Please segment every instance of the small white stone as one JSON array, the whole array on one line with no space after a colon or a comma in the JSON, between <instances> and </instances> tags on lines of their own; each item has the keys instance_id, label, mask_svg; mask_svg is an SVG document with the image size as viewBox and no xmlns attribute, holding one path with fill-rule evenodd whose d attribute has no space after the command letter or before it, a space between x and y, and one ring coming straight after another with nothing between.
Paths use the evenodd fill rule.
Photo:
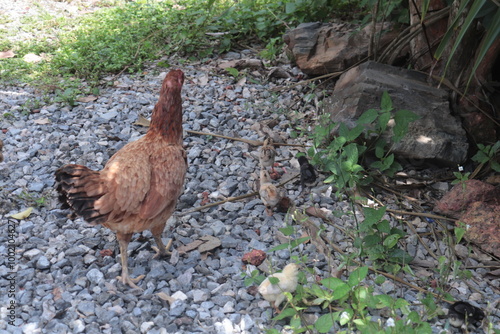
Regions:
<instances>
[{"instance_id":1,"label":"small white stone","mask_svg":"<svg viewBox=\"0 0 500 334\"><path fill-rule=\"evenodd\" d=\"M29 250L25 252L24 252L23 256L27 258L29 260L33 259L35 257L41 253L43 253L38 249L34 248Z\"/></svg>"},{"instance_id":2,"label":"small white stone","mask_svg":"<svg viewBox=\"0 0 500 334\"><path fill-rule=\"evenodd\" d=\"M153 328L154 324L154 322L145 322L143 323L142 323L140 327L141 333L147 333L149 330Z\"/></svg>"},{"instance_id":3,"label":"small white stone","mask_svg":"<svg viewBox=\"0 0 500 334\"><path fill-rule=\"evenodd\" d=\"M187 299L188 298L186 294L185 294L181 291L176 291L171 297L175 299L176 300L181 300L183 301Z\"/></svg>"}]
</instances>

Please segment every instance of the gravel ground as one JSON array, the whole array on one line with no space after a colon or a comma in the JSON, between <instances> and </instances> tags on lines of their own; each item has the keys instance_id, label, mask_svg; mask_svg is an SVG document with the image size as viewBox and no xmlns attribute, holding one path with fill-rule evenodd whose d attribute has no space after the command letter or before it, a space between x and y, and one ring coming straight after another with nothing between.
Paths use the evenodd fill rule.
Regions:
<instances>
[{"instance_id":1,"label":"gravel ground","mask_svg":"<svg viewBox=\"0 0 500 334\"><path fill-rule=\"evenodd\" d=\"M0 87L0 108L5 116L0 119L0 139L4 141L4 162L0 164L0 209L2 230L9 232L0 234L0 252L8 255L11 228L15 228L15 256L0 258L0 333L211 333L261 333L270 328L283 329L287 321L273 321L270 305L245 285L242 273L256 268L243 266L241 257L253 249L268 250L282 243L285 238L279 229L289 225L295 228L294 237L301 236L304 230L281 212L268 217L259 198L251 197L198 211L192 209L202 205L253 192L255 188L253 173L258 170L258 148L242 142L217 137L186 134L184 142L188 153L189 166L183 195L164 233L164 239L174 238L174 248L179 249L204 236L213 236L222 242L220 246L208 252L193 250L183 253L177 252L168 260L152 260L154 242L149 232L134 235L129 247L129 267L132 277L142 274L147 275L138 285L145 290L140 292L129 289L115 280L120 271L118 246L113 232L105 228L90 226L80 219L69 220L66 211L60 210L54 187L54 171L65 163L79 163L98 171L119 148L143 135L147 128L134 124L140 114L148 118L157 98L163 74L152 66L146 75L139 76L123 75L104 79L113 84L105 85L97 99L70 108L61 103L45 104L40 102L40 108L27 113L22 113L27 102L41 101L41 95L29 86ZM215 62L181 65L187 79L183 89L184 129L262 141L262 135L255 127L263 121L273 119L275 132L289 142L295 113L281 111L300 110L300 115L313 113L315 107L304 102L305 89L291 88L273 94L272 89L285 82L271 80L259 85L248 81L236 85L234 78L218 73ZM486 271L477 260L469 259L467 264L472 267L472 280L447 279L449 291L457 300L467 300L487 311L489 321L500 329L498 312L491 307L500 299L499 278L485 278ZM348 230L355 227L349 203L333 198L329 188L319 184L307 195L302 194L296 181L285 185L286 194L301 208L315 206L323 209L333 223ZM333 264L310 242L299 247L269 253L267 262L258 270L281 269L294 256L306 256L313 273L305 275L310 285L317 277L326 278L342 261L336 252ZM406 241L408 252L416 258L415 276L401 275L406 281L428 288L435 275L436 262L413 234ZM379 285L374 283L375 275L370 274L366 281L376 292L406 299L414 310L421 312L421 293L391 280ZM300 149L282 146L278 151L278 159L287 172L282 179L297 172L298 166L294 158ZM345 252L353 252L352 242L338 229L328 224L324 233ZM0 9L5 13L31 13L30 1L0 1ZM450 252L443 240L423 237L432 252L449 256ZM434 333L460 333L450 326L446 317L431 320ZM74 3L43 1L45 10L76 11ZM29 206L35 207L30 216L18 222L9 216ZM417 232L429 231L427 221L411 218ZM321 313L321 308L313 307L306 312L306 319L313 322ZM16 319L13 325L9 324L9 305L14 299ZM372 319L386 322L387 316L382 312L375 312ZM8 294L12 283L15 287L14 298ZM230 55L236 57L248 55L250 51ZM310 218L316 224L324 223L318 219ZM484 333L482 328L470 332Z\"/></svg>"}]
</instances>

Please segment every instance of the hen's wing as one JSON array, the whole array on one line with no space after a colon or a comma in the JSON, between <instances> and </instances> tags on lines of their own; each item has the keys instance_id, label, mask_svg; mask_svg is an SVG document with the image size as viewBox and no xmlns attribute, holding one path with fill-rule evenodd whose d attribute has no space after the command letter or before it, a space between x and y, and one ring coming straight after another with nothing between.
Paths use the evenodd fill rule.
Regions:
<instances>
[{"instance_id":1,"label":"hen's wing","mask_svg":"<svg viewBox=\"0 0 500 334\"><path fill-rule=\"evenodd\" d=\"M185 151L178 145L165 145L159 142L148 143L140 140L129 144L130 148L118 152L108 163L102 173L112 186L108 186L108 192L96 202L96 209L106 212L112 207L110 215L110 221L115 217L119 218L123 212L130 214L137 214L142 219L151 219L155 217L168 207L174 205L181 192L187 167Z\"/></svg>"},{"instance_id":2,"label":"hen's wing","mask_svg":"<svg viewBox=\"0 0 500 334\"><path fill-rule=\"evenodd\" d=\"M111 158L101 172L92 171L85 166L75 165L66 165L57 171L56 178L59 183L58 188L67 202L77 213L90 223L103 223L110 222L119 223L128 217L135 215L139 218L145 220L154 218L168 207L174 206L181 192L187 165L185 152L180 145L164 144L159 141L151 143L144 140L139 140L126 145Z\"/></svg>"},{"instance_id":3,"label":"hen's wing","mask_svg":"<svg viewBox=\"0 0 500 334\"><path fill-rule=\"evenodd\" d=\"M155 217L169 206L175 205L180 194L181 194L187 167L187 157L185 152L180 146L174 145L170 145L163 156L153 156L150 158L152 166L150 188L142 205L139 214L140 217L145 219Z\"/></svg>"}]
</instances>

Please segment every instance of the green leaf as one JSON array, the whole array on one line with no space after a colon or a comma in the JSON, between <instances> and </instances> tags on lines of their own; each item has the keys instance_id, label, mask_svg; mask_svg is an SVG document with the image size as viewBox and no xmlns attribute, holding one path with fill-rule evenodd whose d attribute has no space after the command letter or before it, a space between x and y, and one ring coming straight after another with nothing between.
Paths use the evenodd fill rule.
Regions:
<instances>
[{"instance_id":1,"label":"green leaf","mask_svg":"<svg viewBox=\"0 0 500 334\"><path fill-rule=\"evenodd\" d=\"M344 147L344 151L346 155L347 160L346 162L348 163L345 165L351 167L357 164L359 157L358 152L357 145L353 143L350 144ZM348 171L350 169L349 167Z\"/></svg>"},{"instance_id":2,"label":"green leaf","mask_svg":"<svg viewBox=\"0 0 500 334\"><path fill-rule=\"evenodd\" d=\"M374 109L370 109L366 111L357 119L356 123L360 125L365 125L370 124L376 120L378 116L378 111Z\"/></svg>"},{"instance_id":3,"label":"green leaf","mask_svg":"<svg viewBox=\"0 0 500 334\"><path fill-rule=\"evenodd\" d=\"M491 168L495 171L500 173L500 164L495 161L491 161L490 164Z\"/></svg>"},{"instance_id":4,"label":"green leaf","mask_svg":"<svg viewBox=\"0 0 500 334\"><path fill-rule=\"evenodd\" d=\"M421 13L421 23L423 22L427 13L429 7L430 1L431 0L424 0L422 4Z\"/></svg>"},{"instance_id":5,"label":"green leaf","mask_svg":"<svg viewBox=\"0 0 500 334\"><path fill-rule=\"evenodd\" d=\"M368 267L363 266L365 267L359 267L354 270L350 275L348 281L349 286L353 287L356 286L362 281L366 278L368 271Z\"/></svg>"},{"instance_id":6,"label":"green leaf","mask_svg":"<svg viewBox=\"0 0 500 334\"><path fill-rule=\"evenodd\" d=\"M266 334L280 334L280 332L276 329L272 328L274 329L266 329Z\"/></svg>"},{"instance_id":7,"label":"green leaf","mask_svg":"<svg viewBox=\"0 0 500 334\"><path fill-rule=\"evenodd\" d=\"M375 283L379 285L385 282L386 278L382 275L378 275L375 279Z\"/></svg>"},{"instance_id":8,"label":"green leaf","mask_svg":"<svg viewBox=\"0 0 500 334\"><path fill-rule=\"evenodd\" d=\"M317 319L314 325L314 328L320 333L328 333L331 328L333 327L334 323L333 315L330 313L321 316Z\"/></svg>"},{"instance_id":9,"label":"green leaf","mask_svg":"<svg viewBox=\"0 0 500 334\"><path fill-rule=\"evenodd\" d=\"M380 133L381 133L385 131L390 120L392 116L392 113L387 111L388 112L382 112L379 117L377 124Z\"/></svg>"},{"instance_id":10,"label":"green leaf","mask_svg":"<svg viewBox=\"0 0 500 334\"><path fill-rule=\"evenodd\" d=\"M394 154L392 154L388 155L384 160L383 163L385 167L389 168L394 162Z\"/></svg>"},{"instance_id":11,"label":"green leaf","mask_svg":"<svg viewBox=\"0 0 500 334\"><path fill-rule=\"evenodd\" d=\"M466 230L467 229L463 228L456 227L455 226L454 231L456 238L456 242L457 244L462 240L464 233L465 235Z\"/></svg>"},{"instance_id":12,"label":"green leaf","mask_svg":"<svg viewBox=\"0 0 500 334\"><path fill-rule=\"evenodd\" d=\"M279 278L275 277L269 277L269 282L274 285L274 284L278 284L280 282Z\"/></svg>"},{"instance_id":13,"label":"green leaf","mask_svg":"<svg viewBox=\"0 0 500 334\"><path fill-rule=\"evenodd\" d=\"M398 298L394 304L394 308L396 309L400 309L409 305L409 302L403 299L399 298Z\"/></svg>"},{"instance_id":14,"label":"green leaf","mask_svg":"<svg viewBox=\"0 0 500 334\"><path fill-rule=\"evenodd\" d=\"M365 126L360 124L358 124L348 132L348 134L346 138L347 141L353 141L359 137L363 132L365 130Z\"/></svg>"},{"instance_id":15,"label":"green leaf","mask_svg":"<svg viewBox=\"0 0 500 334\"><path fill-rule=\"evenodd\" d=\"M410 263L413 259L408 253L403 250L399 249L393 249L389 254L390 260L399 263Z\"/></svg>"},{"instance_id":16,"label":"green leaf","mask_svg":"<svg viewBox=\"0 0 500 334\"><path fill-rule=\"evenodd\" d=\"M288 249L289 245L289 243L284 243L274 247L267 251L268 253L280 250L287 249Z\"/></svg>"},{"instance_id":17,"label":"green leaf","mask_svg":"<svg viewBox=\"0 0 500 334\"><path fill-rule=\"evenodd\" d=\"M383 244L386 248L393 248L397 243L400 238L400 236L396 234L393 234L388 236L384 239Z\"/></svg>"},{"instance_id":18,"label":"green leaf","mask_svg":"<svg viewBox=\"0 0 500 334\"><path fill-rule=\"evenodd\" d=\"M297 247L297 246L310 240L310 237L308 236L306 237L302 237L291 241L290 243L290 247L293 248Z\"/></svg>"},{"instance_id":19,"label":"green leaf","mask_svg":"<svg viewBox=\"0 0 500 334\"><path fill-rule=\"evenodd\" d=\"M387 295L383 294L385 295L378 295L374 296L378 299L380 305L379 308L385 308L383 307L391 308L394 303L394 299L391 296Z\"/></svg>"},{"instance_id":20,"label":"green leaf","mask_svg":"<svg viewBox=\"0 0 500 334\"><path fill-rule=\"evenodd\" d=\"M331 290L334 290L338 287L342 285L345 285L345 282L338 278L334 277L327 277L329 278L322 279L320 282L322 285Z\"/></svg>"},{"instance_id":21,"label":"green leaf","mask_svg":"<svg viewBox=\"0 0 500 334\"><path fill-rule=\"evenodd\" d=\"M289 324L291 328L301 328L301 318L299 316L295 315L290 319L290 323ZM299 331L298 333L300 333Z\"/></svg>"},{"instance_id":22,"label":"green leaf","mask_svg":"<svg viewBox=\"0 0 500 334\"><path fill-rule=\"evenodd\" d=\"M295 230L293 226L289 225L283 228L279 228L279 232L280 231L286 236L290 236L295 233Z\"/></svg>"},{"instance_id":23,"label":"green leaf","mask_svg":"<svg viewBox=\"0 0 500 334\"><path fill-rule=\"evenodd\" d=\"M406 134L408 130L408 125L412 122L420 118L420 117L411 111L407 110L398 110L394 116L395 124L393 128L393 133L394 135L392 139L394 143L398 143Z\"/></svg>"},{"instance_id":24,"label":"green leaf","mask_svg":"<svg viewBox=\"0 0 500 334\"><path fill-rule=\"evenodd\" d=\"M296 10L296 4L293 2L287 2L285 6L285 10L287 14L290 14L295 12Z\"/></svg>"},{"instance_id":25,"label":"green leaf","mask_svg":"<svg viewBox=\"0 0 500 334\"><path fill-rule=\"evenodd\" d=\"M345 309L340 315L340 317L339 322L341 326L343 326L349 322L352 319L354 312L352 309Z\"/></svg>"},{"instance_id":26,"label":"green leaf","mask_svg":"<svg viewBox=\"0 0 500 334\"><path fill-rule=\"evenodd\" d=\"M382 159L384 157L385 153L385 149L386 143L384 139L380 138L375 144L375 154L378 159Z\"/></svg>"},{"instance_id":27,"label":"green leaf","mask_svg":"<svg viewBox=\"0 0 500 334\"><path fill-rule=\"evenodd\" d=\"M229 67L225 69L231 76L235 77L235 78L239 76L240 72L235 68Z\"/></svg>"},{"instance_id":28,"label":"green leaf","mask_svg":"<svg viewBox=\"0 0 500 334\"><path fill-rule=\"evenodd\" d=\"M363 239L363 242L364 246L369 248L374 246L380 244L381 240L380 236L379 236L375 234L368 234L370 235L366 235Z\"/></svg>"},{"instance_id":29,"label":"green leaf","mask_svg":"<svg viewBox=\"0 0 500 334\"><path fill-rule=\"evenodd\" d=\"M381 102L381 109L385 111L391 111L393 107L392 106L392 101L387 91L384 91L382 95Z\"/></svg>"},{"instance_id":30,"label":"green leaf","mask_svg":"<svg viewBox=\"0 0 500 334\"><path fill-rule=\"evenodd\" d=\"M471 159L476 162L481 163L485 163L489 161L489 157L482 151L478 151Z\"/></svg>"},{"instance_id":31,"label":"green leaf","mask_svg":"<svg viewBox=\"0 0 500 334\"><path fill-rule=\"evenodd\" d=\"M332 300L336 300L341 299L348 295L351 289L349 285L344 283L343 285L337 286L337 287L334 291L332 296Z\"/></svg>"},{"instance_id":32,"label":"green leaf","mask_svg":"<svg viewBox=\"0 0 500 334\"><path fill-rule=\"evenodd\" d=\"M342 137L347 138L349 134L349 130L347 126L343 123L340 123L338 131L339 135L339 137Z\"/></svg>"},{"instance_id":33,"label":"green leaf","mask_svg":"<svg viewBox=\"0 0 500 334\"><path fill-rule=\"evenodd\" d=\"M384 215L386 211L386 207L385 206L377 209L367 207L363 207L363 210L365 218L363 222L363 223L372 225L380 221Z\"/></svg>"},{"instance_id":34,"label":"green leaf","mask_svg":"<svg viewBox=\"0 0 500 334\"><path fill-rule=\"evenodd\" d=\"M277 321L286 318L294 316L297 312L292 308L287 308L284 310L282 310L280 314L273 318L273 320Z\"/></svg>"},{"instance_id":35,"label":"green leaf","mask_svg":"<svg viewBox=\"0 0 500 334\"><path fill-rule=\"evenodd\" d=\"M391 231L391 229L390 224L388 220L384 220L377 224L377 230L383 233L385 233L389 234Z\"/></svg>"},{"instance_id":36,"label":"green leaf","mask_svg":"<svg viewBox=\"0 0 500 334\"><path fill-rule=\"evenodd\" d=\"M492 146L491 151L491 153L492 151L494 155L500 148L500 141L498 141Z\"/></svg>"}]
</instances>

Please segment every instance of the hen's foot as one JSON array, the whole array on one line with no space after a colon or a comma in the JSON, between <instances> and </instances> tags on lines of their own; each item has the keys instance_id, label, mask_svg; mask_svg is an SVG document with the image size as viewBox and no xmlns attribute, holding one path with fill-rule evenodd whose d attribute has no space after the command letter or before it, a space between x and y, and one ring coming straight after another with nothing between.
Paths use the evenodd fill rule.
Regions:
<instances>
[{"instance_id":1,"label":"hen's foot","mask_svg":"<svg viewBox=\"0 0 500 334\"><path fill-rule=\"evenodd\" d=\"M145 275L140 275L136 278L130 278L127 274L125 277L125 275L123 276L117 276L117 279L121 281L124 285L129 285L131 288L136 289L142 290L143 289L134 284L138 282L145 277Z\"/></svg>"},{"instance_id":2,"label":"hen's foot","mask_svg":"<svg viewBox=\"0 0 500 334\"><path fill-rule=\"evenodd\" d=\"M167 244L166 246L158 248L159 247L153 246L152 245L152 249L157 253L153 256L154 259L164 257L172 254L173 253L169 250L172 245L173 241L174 240L170 239Z\"/></svg>"}]
</instances>

